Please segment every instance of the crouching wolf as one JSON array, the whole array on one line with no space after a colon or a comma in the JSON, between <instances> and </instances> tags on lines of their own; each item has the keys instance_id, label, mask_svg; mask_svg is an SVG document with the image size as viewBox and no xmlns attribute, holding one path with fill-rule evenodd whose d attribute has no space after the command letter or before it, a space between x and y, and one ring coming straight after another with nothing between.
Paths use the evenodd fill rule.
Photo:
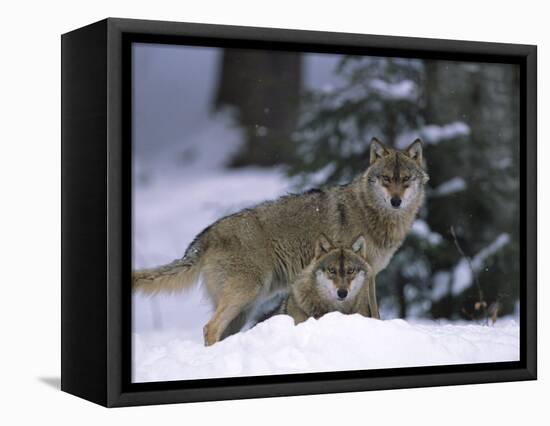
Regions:
<instances>
[{"instance_id":1,"label":"crouching wolf","mask_svg":"<svg viewBox=\"0 0 550 426\"><path fill-rule=\"evenodd\" d=\"M424 187L428 177L422 166L422 143L417 139L404 152L388 148L374 138L370 147L370 165L349 184L282 197L277 200L263 203L219 220L201 232L188 247L183 257L158 268L133 272L133 288L148 293L179 290L190 287L200 277L215 307L214 315L204 328L205 345L210 345L220 340L233 330L238 331L238 324L263 301L288 290L288 286L313 259L315 240L323 233L339 246L350 247L358 235L363 235L366 241L366 257L373 270L368 285L370 315L379 319L375 290L374 275L386 267L392 256L402 243L415 217L424 197Z\"/></svg>"},{"instance_id":2,"label":"crouching wolf","mask_svg":"<svg viewBox=\"0 0 550 426\"><path fill-rule=\"evenodd\" d=\"M337 311L345 314L362 313L368 311L368 295L366 291L368 278L372 275L372 269L366 261L367 250L365 238L360 235L350 248L340 248L333 245L323 234L316 243L315 255L314 259L299 275L296 281L292 283L289 296L284 300L277 313L290 315L296 324L304 321L310 317L318 319L329 312Z\"/></svg>"}]
</instances>

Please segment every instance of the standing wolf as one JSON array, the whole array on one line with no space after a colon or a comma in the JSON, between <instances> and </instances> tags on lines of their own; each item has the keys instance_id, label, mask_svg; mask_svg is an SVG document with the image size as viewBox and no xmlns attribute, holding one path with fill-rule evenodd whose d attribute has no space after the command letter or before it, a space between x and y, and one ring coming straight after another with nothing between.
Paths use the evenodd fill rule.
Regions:
<instances>
[{"instance_id":1,"label":"standing wolf","mask_svg":"<svg viewBox=\"0 0 550 426\"><path fill-rule=\"evenodd\" d=\"M326 236L321 235L316 244L314 260L299 274L297 279L292 283L289 296L281 303L278 313L292 316L296 325L312 317L317 319L329 312L337 311L345 314L362 313L368 311L368 295L365 291L372 270L366 261L367 250L364 236L359 236L350 248L336 247L330 242Z\"/></svg>"},{"instance_id":2,"label":"standing wolf","mask_svg":"<svg viewBox=\"0 0 550 426\"><path fill-rule=\"evenodd\" d=\"M339 246L351 246L358 234L366 238L367 259L373 270L368 286L370 316L379 318L375 290L374 275L386 267L394 253L402 243L424 198L424 186L429 177L422 167L422 142L416 139L404 152L388 148L376 139L371 141L369 167L349 184L288 196L247 209L219 220L201 232L188 247L184 257L162 267L134 272L133 277L133 288L149 293L179 290L189 287L201 277L207 292L215 306L214 315L204 328L205 345L211 345L221 339L232 322L255 309L259 303L281 292L288 292L288 286L313 259L316 238L323 233Z\"/></svg>"}]
</instances>

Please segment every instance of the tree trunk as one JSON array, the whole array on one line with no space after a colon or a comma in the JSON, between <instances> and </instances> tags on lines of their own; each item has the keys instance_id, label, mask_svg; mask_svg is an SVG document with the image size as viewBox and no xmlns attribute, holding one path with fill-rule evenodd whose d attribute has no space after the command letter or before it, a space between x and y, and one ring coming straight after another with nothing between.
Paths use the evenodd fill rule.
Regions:
<instances>
[{"instance_id":1,"label":"tree trunk","mask_svg":"<svg viewBox=\"0 0 550 426\"><path fill-rule=\"evenodd\" d=\"M244 143L229 165L236 167L251 165L268 166L287 162L291 159L293 151L291 137L297 124L302 83L302 61L301 54L296 52L272 52L256 50L225 49L220 67L219 82L214 101L214 109L220 109L227 106L235 108L237 125L243 130Z\"/></svg>"}]
</instances>

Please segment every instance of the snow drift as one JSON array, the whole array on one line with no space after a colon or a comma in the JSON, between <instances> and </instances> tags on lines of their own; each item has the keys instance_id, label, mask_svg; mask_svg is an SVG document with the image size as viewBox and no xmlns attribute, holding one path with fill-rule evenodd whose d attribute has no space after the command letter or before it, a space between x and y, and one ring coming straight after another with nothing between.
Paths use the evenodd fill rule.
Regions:
<instances>
[{"instance_id":1,"label":"snow drift","mask_svg":"<svg viewBox=\"0 0 550 426\"><path fill-rule=\"evenodd\" d=\"M177 331L165 332L135 333L133 339L133 381L138 382L214 378L257 375L303 373L350 370L443 365L511 361L519 360L519 326L515 320L503 320L493 326L445 324L433 322L408 322L401 320L380 321L356 315L345 315L334 312L326 315L319 320L311 319L296 326L288 315L277 315L245 332L238 333L210 347L204 347L202 342L180 336Z\"/></svg>"}]
</instances>

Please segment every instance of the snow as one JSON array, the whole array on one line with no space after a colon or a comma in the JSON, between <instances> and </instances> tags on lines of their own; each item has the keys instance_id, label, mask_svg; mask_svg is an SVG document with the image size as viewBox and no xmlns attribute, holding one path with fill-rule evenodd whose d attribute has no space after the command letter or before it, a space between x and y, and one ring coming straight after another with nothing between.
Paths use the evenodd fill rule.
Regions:
<instances>
[{"instance_id":1,"label":"snow","mask_svg":"<svg viewBox=\"0 0 550 426\"><path fill-rule=\"evenodd\" d=\"M463 257L455 267L453 271L452 294L457 295L461 293L472 285L473 281L473 275L467 260Z\"/></svg>"},{"instance_id":2,"label":"snow","mask_svg":"<svg viewBox=\"0 0 550 426\"><path fill-rule=\"evenodd\" d=\"M424 141L431 144L437 144L442 141L456 138L462 136L468 136L470 133L470 127L464 122L457 121L442 126L436 125L429 125L425 126L421 129L421 133Z\"/></svg>"},{"instance_id":3,"label":"snow","mask_svg":"<svg viewBox=\"0 0 550 426\"><path fill-rule=\"evenodd\" d=\"M134 380L138 382L299 373L461 364L519 360L519 326L514 320L497 322L495 326L441 324L433 322L422 322L412 323L401 320L380 321L355 315L345 315L338 313L330 313L318 320L312 319L296 326L290 317L283 315L275 316L251 329L228 338L210 347L204 347L201 343L186 338L176 332L134 334Z\"/></svg>"},{"instance_id":4,"label":"snow","mask_svg":"<svg viewBox=\"0 0 550 426\"><path fill-rule=\"evenodd\" d=\"M457 176L442 183L433 190L430 194L431 197L445 196L466 190L467 186L466 181L461 176Z\"/></svg>"},{"instance_id":5,"label":"snow","mask_svg":"<svg viewBox=\"0 0 550 426\"><path fill-rule=\"evenodd\" d=\"M461 293L472 285L473 279L472 268L474 273L480 272L483 267L486 260L497 252L510 241L510 236L506 233L502 233L490 244L484 248L471 259L471 268L468 262L468 260L464 258L460 260L453 270L452 294L457 295Z\"/></svg>"},{"instance_id":6,"label":"snow","mask_svg":"<svg viewBox=\"0 0 550 426\"><path fill-rule=\"evenodd\" d=\"M502 233L488 246L481 250L472 260L472 266L475 271L479 271L481 270L486 259L493 255L510 242L510 235L506 233Z\"/></svg>"},{"instance_id":7,"label":"snow","mask_svg":"<svg viewBox=\"0 0 550 426\"><path fill-rule=\"evenodd\" d=\"M373 79L370 83L370 87L377 93L384 98L390 100L405 100L409 99L414 100L417 96L417 86L412 80L402 80L393 84L380 79Z\"/></svg>"},{"instance_id":8,"label":"snow","mask_svg":"<svg viewBox=\"0 0 550 426\"><path fill-rule=\"evenodd\" d=\"M436 124L425 125L418 129L405 131L398 135L395 142L395 146L400 149L405 149L418 137L428 144L438 144L441 142L454 139L463 136L468 136L470 133L470 127L465 123L460 121L456 121L443 125L434 125Z\"/></svg>"},{"instance_id":9,"label":"snow","mask_svg":"<svg viewBox=\"0 0 550 426\"><path fill-rule=\"evenodd\" d=\"M431 298L435 302L440 300L448 294L450 289L451 275L448 271L439 271L434 274L432 280L433 284Z\"/></svg>"},{"instance_id":10,"label":"snow","mask_svg":"<svg viewBox=\"0 0 550 426\"><path fill-rule=\"evenodd\" d=\"M328 164L315 172L307 174L307 180L308 184L312 187L319 187L323 185L334 172L337 167L335 162ZM299 175L292 179L293 185L297 186L304 181L306 175Z\"/></svg>"},{"instance_id":11,"label":"snow","mask_svg":"<svg viewBox=\"0 0 550 426\"><path fill-rule=\"evenodd\" d=\"M427 240L430 244L435 246L441 243L443 239L439 233L431 231L429 225L424 221L420 219L416 219L413 223L411 227L410 233L415 236L422 239Z\"/></svg>"}]
</instances>

